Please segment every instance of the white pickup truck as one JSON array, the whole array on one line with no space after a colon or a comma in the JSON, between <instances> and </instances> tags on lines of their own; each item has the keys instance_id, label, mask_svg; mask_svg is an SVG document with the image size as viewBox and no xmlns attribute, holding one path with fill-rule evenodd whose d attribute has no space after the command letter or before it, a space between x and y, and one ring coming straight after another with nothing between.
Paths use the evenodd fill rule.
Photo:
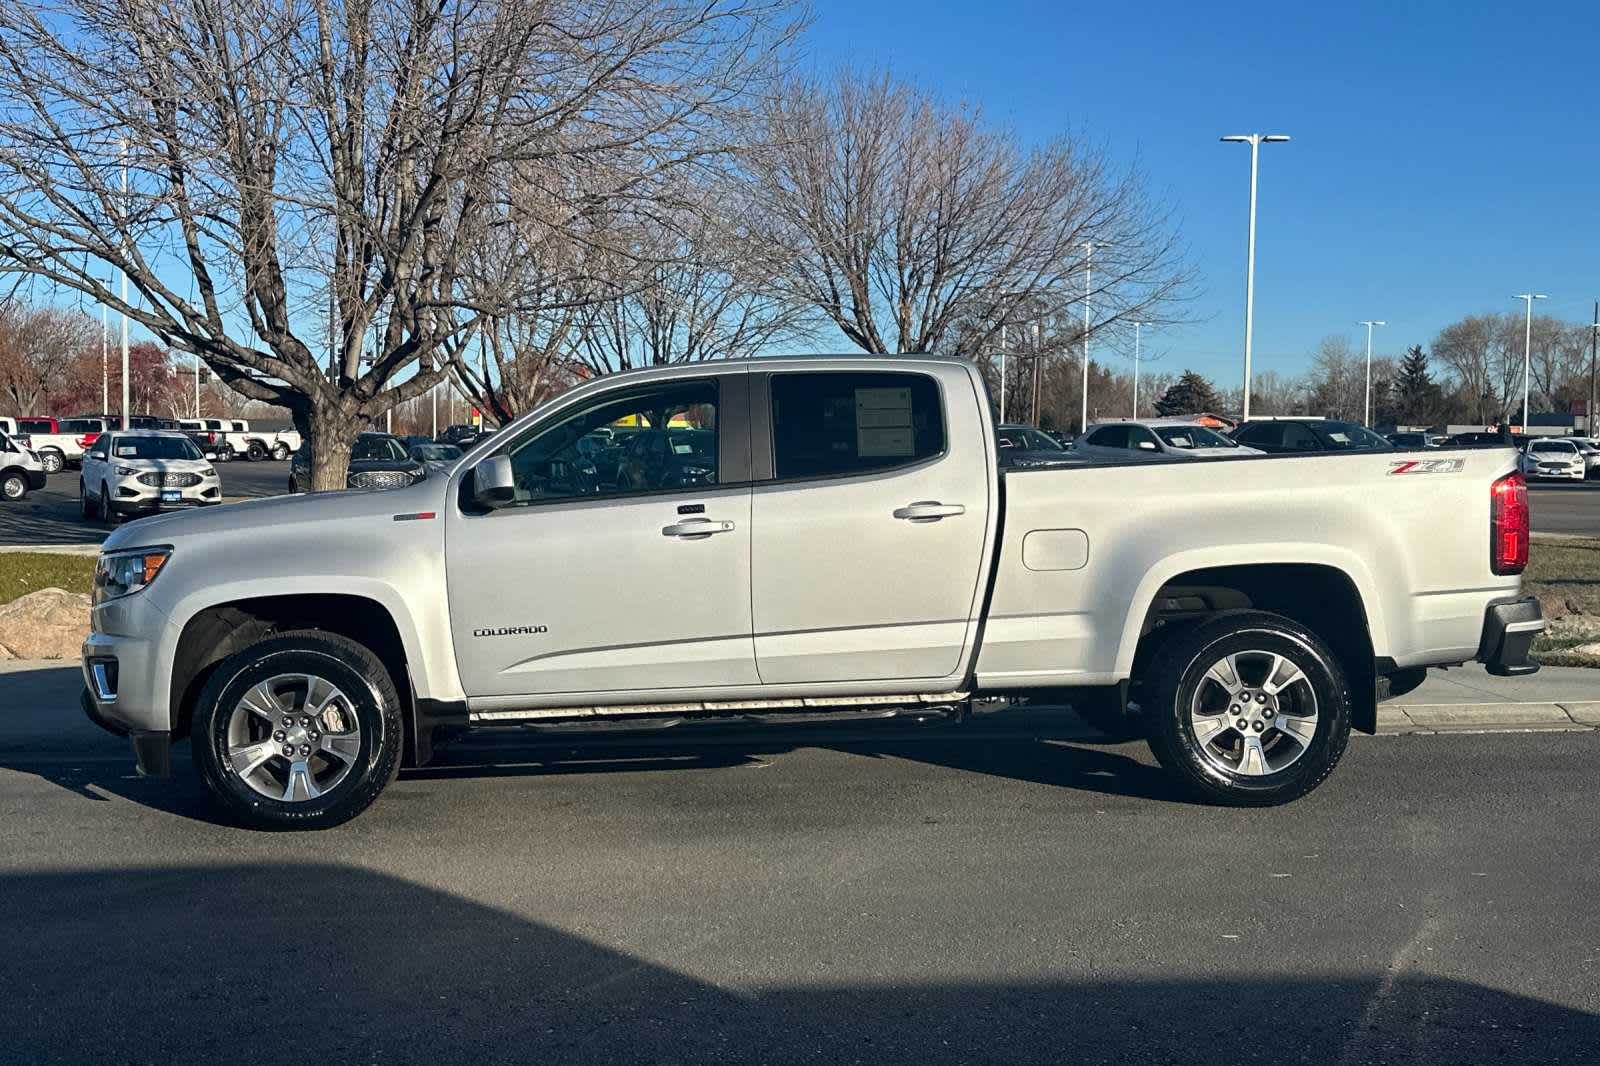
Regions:
<instances>
[{"instance_id":1,"label":"white pickup truck","mask_svg":"<svg viewBox=\"0 0 1600 1066\"><path fill-rule=\"evenodd\" d=\"M984 696L1063 698L1112 730L1136 721L1162 763L1201 797L1241 804L1282 803L1316 787L1342 756L1350 728L1374 729L1377 689L1412 684L1426 666L1478 659L1500 674L1533 672L1528 646L1543 625L1537 601L1518 595L1528 548L1527 494L1511 448L1152 461L1001 470L985 386L970 363L946 359L815 357L675 366L603 378L562 395L410 488L279 498L141 521L112 533L97 564L92 630L83 647L86 713L130 738L141 773L168 774L172 743L189 737L203 782L235 817L252 825L320 827L348 820L374 800L403 764L426 764L438 741L472 727L661 718L759 717L993 706ZM591 443L604 427L617 453L599 456Z\"/></svg>"},{"instance_id":2,"label":"white pickup truck","mask_svg":"<svg viewBox=\"0 0 1600 1066\"><path fill-rule=\"evenodd\" d=\"M199 446L206 457L223 462L239 457L254 461L270 459L286 462L301 445L301 435L293 429L278 431L251 427L249 421L234 419L192 419L179 421L179 426Z\"/></svg>"}]
</instances>

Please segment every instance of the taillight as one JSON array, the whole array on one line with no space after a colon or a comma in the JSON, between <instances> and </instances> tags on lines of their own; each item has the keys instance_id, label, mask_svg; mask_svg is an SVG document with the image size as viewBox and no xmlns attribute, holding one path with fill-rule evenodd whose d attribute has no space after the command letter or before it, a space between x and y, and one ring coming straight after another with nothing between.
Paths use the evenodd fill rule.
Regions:
<instances>
[{"instance_id":1,"label":"taillight","mask_svg":"<svg viewBox=\"0 0 1600 1066\"><path fill-rule=\"evenodd\" d=\"M1491 487L1491 571L1498 575L1521 574L1528 563L1530 523L1529 506L1525 479L1520 472L1514 472L1497 480Z\"/></svg>"}]
</instances>

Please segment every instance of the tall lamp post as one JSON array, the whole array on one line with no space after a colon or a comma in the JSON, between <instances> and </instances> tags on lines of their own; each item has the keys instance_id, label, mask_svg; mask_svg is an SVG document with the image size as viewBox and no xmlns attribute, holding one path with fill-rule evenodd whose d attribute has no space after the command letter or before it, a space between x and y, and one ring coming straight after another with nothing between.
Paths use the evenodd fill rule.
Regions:
<instances>
[{"instance_id":1,"label":"tall lamp post","mask_svg":"<svg viewBox=\"0 0 1600 1066\"><path fill-rule=\"evenodd\" d=\"M1082 376L1082 410L1079 430L1080 434L1086 430L1088 422L1089 343L1090 323L1090 297L1091 291L1093 243L1085 243L1083 247L1085 251L1085 281L1083 319Z\"/></svg>"},{"instance_id":2,"label":"tall lamp post","mask_svg":"<svg viewBox=\"0 0 1600 1066\"><path fill-rule=\"evenodd\" d=\"M1244 349L1243 419L1249 419L1252 372L1251 364L1252 356L1257 188L1259 148L1261 144L1287 142L1290 136L1277 134L1224 135L1220 141L1248 143L1251 149L1247 259L1245 339Z\"/></svg>"},{"instance_id":3,"label":"tall lamp post","mask_svg":"<svg viewBox=\"0 0 1600 1066\"><path fill-rule=\"evenodd\" d=\"M1373 327L1378 326L1384 326L1387 322L1380 320L1368 320L1358 323L1367 327L1365 400L1363 426L1371 427L1371 387L1372 345Z\"/></svg>"},{"instance_id":4,"label":"tall lamp post","mask_svg":"<svg viewBox=\"0 0 1600 1066\"><path fill-rule=\"evenodd\" d=\"M128 298L128 279L125 261L121 273L121 298L124 308L121 313L120 337L121 343L121 430L126 431L129 427L129 411L130 397L128 320L126 309ZM122 209L126 218L128 188L127 149L127 139L120 140L121 152L121 177Z\"/></svg>"},{"instance_id":5,"label":"tall lamp post","mask_svg":"<svg viewBox=\"0 0 1600 1066\"><path fill-rule=\"evenodd\" d=\"M999 413L999 420L1002 425L1006 422L1007 361L1008 333L1008 325L1001 324L1001 375Z\"/></svg>"},{"instance_id":6,"label":"tall lamp post","mask_svg":"<svg viewBox=\"0 0 1600 1066\"><path fill-rule=\"evenodd\" d=\"M1547 298L1547 294L1530 293L1516 295L1514 298L1525 301L1526 308L1525 329L1525 353L1523 390L1524 394L1522 428L1523 435L1527 435L1529 424L1529 407L1531 360L1531 311L1534 300Z\"/></svg>"},{"instance_id":7,"label":"tall lamp post","mask_svg":"<svg viewBox=\"0 0 1600 1066\"><path fill-rule=\"evenodd\" d=\"M1146 323L1136 321L1134 324L1135 328L1135 348L1133 386L1133 411L1132 416L1135 420L1138 416L1138 400L1140 376L1140 353L1141 329Z\"/></svg>"}]
</instances>

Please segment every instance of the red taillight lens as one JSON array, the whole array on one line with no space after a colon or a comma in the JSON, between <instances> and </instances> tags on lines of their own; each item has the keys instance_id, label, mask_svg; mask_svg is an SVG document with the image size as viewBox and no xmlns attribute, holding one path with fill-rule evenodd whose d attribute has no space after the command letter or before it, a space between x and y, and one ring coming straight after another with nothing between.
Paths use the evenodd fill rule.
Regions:
<instances>
[{"instance_id":1,"label":"red taillight lens","mask_svg":"<svg viewBox=\"0 0 1600 1066\"><path fill-rule=\"evenodd\" d=\"M1498 575L1520 574L1527 566L1529 547L1530 517L1526 483L1522 473L1514 472L1495 481L1491 489L1491 570Z\"/></svg>"}]
</instances>

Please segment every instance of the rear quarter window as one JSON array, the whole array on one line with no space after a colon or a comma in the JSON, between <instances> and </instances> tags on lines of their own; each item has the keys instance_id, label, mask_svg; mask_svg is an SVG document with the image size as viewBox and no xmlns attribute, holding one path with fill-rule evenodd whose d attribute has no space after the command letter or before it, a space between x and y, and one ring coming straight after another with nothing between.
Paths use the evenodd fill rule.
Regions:
<instances>
[{"instance_id":1,"label":"rear quarter window","mask_svg":"<svg viewBox=\"0 0 1600 1066\"><path fill-rule=\"evenodd\" d=\"M774 473L780 479L841 476L877 471L924 461L942 454L946 446L942 399L937 381L926 375L907 372L795 372L776 373L770 378Z\"/></svg>"}]
</instances>

